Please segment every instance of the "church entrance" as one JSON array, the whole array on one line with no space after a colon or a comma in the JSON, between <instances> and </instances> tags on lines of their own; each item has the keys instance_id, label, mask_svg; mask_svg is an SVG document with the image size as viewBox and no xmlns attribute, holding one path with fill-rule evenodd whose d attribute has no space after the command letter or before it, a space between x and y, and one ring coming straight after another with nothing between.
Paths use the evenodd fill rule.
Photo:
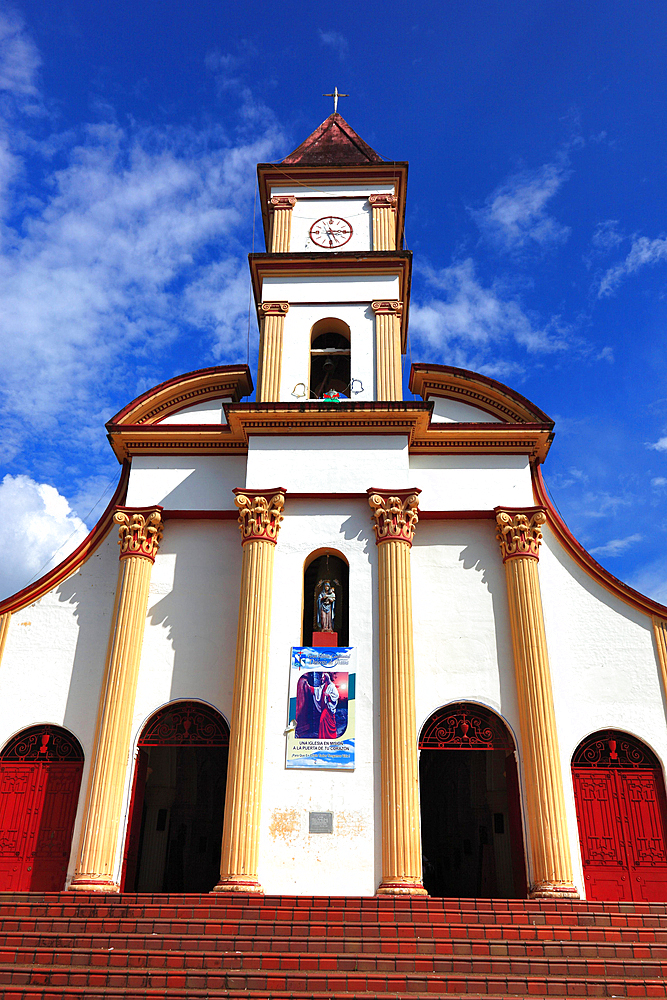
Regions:
<instances>
[{"instance_id":1,"label":"church entrance","mask_svg":"<svg viewBox=\"0 0 667 1000\"><path fill-rule=\"evenodd\" d=\"M604 900L667 901L667 831L664 783L660 763L654 753L642 742L626 733L607 730L595 733L580 744L572 759L572 772L587 899Z\"/></svg>"},{"instance_id":2,"label":"church entrance","mask_svg":"<svg viewBox=\"0 0 667 1000\"><path fill-rule=\"evenodd\" d=\"M83 768L84 756L81 746L72 734L57 726L39 725L23 731L13 738L0 754L0 891L34 891L55 892L64 890Z\"/></svg>"},{"instance_id":3,"label":"church entrance","mask_svg":"<svg viewBox=\"0 0 667 1000\"><path fill-rule=\"evenodd\" d=\"M197 702L177 702L160 709L148 722L139 739L123 871L123 892L210 892L218 881L220 861L229 739L229 730L222 716L211 707Z\"/></svg>"},{"instance_id":4,"label":"church entrance","mask_svg":"<svg viewBox=\"0 0 667 1000\"><path fill-rule=\"evenodd\" d=\"M466 703L456 703L439 710L426 722L420 737L420 791L424 886L432 896L470 897L525 898L527 891L523 839L520 814L518 777L512 736L500 717L484 707Z\"/></svg>"}]
</instances>

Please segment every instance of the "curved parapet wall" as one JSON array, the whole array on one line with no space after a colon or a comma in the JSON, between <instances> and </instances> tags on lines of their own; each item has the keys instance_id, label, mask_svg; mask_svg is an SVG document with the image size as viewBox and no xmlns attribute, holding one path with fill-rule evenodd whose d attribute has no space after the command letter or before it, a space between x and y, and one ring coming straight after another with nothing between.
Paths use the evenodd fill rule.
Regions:
<instances>
[{"instance_id":1,"label":"curved parapet wall","mask_svg":"<svg viewBox=\"0 0 667 1000\"><path fill-rule=\"evenodd\" d=\"M87 536L74 551L55 567L43 576L0 603L0 616L14 613L30 605L57 586L79 569L86 560L93 554L103 541L113 525L113 517L116 507L124 502L129 478L130 466L129 462L125 462L115 492L100 519Z\"/></svg>"}]
</instances>

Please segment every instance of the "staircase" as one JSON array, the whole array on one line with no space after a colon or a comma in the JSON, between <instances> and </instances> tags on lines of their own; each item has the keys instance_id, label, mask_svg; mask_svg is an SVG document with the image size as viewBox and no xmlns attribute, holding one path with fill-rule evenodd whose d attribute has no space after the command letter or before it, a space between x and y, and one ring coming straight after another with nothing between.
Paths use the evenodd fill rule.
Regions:
<instances>
[{"instance_id":1,"label":"staircase","mask_svg":"<svg viewBox=\"0 0 667 1000\"><path fill-rule=\"evenodd\" d=\"M395 899L323 897L260 897L212 895L112 895L5 893L0 894L0 997L4 1000L97 1000L103 998L189 1000L200 998L312 1000L387 997L531 997L667 997L667 904L616 903L470 899Z\"/></svg>"}]
</instances>

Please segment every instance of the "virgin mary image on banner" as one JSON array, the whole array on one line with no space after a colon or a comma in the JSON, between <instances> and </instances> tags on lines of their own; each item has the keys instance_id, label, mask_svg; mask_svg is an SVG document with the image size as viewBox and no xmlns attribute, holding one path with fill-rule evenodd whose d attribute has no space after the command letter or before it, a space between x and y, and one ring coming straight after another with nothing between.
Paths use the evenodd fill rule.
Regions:
<instances>
[{"instance_id":1,"label":"virgin mary image on banner","mask_svg":"<svg viewBox=\"0 0 667 1000\"><path fill-rule=\"evenodd\" d=\"M354 767L354 715L355 673L349 670L354 651L351 647L295 647L292 651L287 767L318 767L350 769Z\"/></svg>"}]
</instances>

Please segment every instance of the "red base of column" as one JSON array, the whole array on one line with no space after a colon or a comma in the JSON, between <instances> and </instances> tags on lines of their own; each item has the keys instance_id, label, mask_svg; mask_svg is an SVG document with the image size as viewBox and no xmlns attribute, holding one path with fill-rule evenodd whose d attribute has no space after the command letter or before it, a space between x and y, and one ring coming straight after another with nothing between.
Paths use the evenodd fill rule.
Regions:
<instances>
[{"instance_id":1,"label":"red base of column","mask_svg":"<svg viewBox=\"0 0 667 1000\"><path fill-rule=\"evenodd\" d=\"M214 887L213 892L246 893L259 894L263 894L264 890L259 883L256 876L242 875L228 875L221 878L218 884Z\"/></svg>"},{"instance_id":2,"label":"red base of column","mask_svg":"<svg viewBox=\"0 0 667 1000\"><path fill-rule=\"evenodd\" d=\"M338 644L338 634L335 632L313 632L312 637L312 647L336 647Z\"/></svg>"},{"instance_id":3,"label":"red base of column","mask_svg":"<svg viewBox=\"0 0 667 1000\"><path fill-rule=\"evenodd\" d=\"M98 877L87 875L74 878L68 887L68 891L91 893L112 893L116 894L120 893L120 886L109 878Z\"/></svg>"},{"instance_id":4,"label":"red base of column","mask_svg":"<svg viewBox=\"0 0 667 1000\"><path fill-rule=\"evenodd\" d=\"M533 899L563 899L580 900L579 892L571 882L550 880L542 880L532 884L528 893L528 898Z\"/></svg>"},{"instance_id":5,"label":"red base of column","mask_svg":"<svg viewBox=\"0 0 667 1000\"><path fill-rule=\"evenodd\" d=\"M377 896L387 895L386 896L408 895L429 896L420 879L405 877L398 877L394 879L384 879L376 891Z\"/></svg>"}]
</instances>

